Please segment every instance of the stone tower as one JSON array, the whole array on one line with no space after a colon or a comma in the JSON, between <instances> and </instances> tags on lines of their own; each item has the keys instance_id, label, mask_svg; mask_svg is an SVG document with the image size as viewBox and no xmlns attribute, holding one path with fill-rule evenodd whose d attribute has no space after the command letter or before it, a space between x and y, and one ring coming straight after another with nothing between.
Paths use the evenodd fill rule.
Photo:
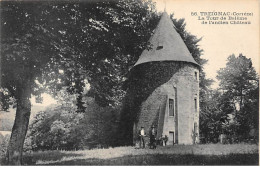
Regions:
<instances>
[{"instance_id":1,"label":"stone tower","mask_svg":"<svg viewBox=\"0 0 260 172\"><path fill-rule=\"evenodd\" d=\"M141 127L145 128L146 133L150 132L152 126L155 126L157 133L157 138L167 134L168 138L168 145L177 144L191 144L199 142L199 64L194 60L181 37L176 31L174 26L170 18L165 11L162 15L158 25L149 41L151 44L151 49L147 50L144 50L139 59L131 70L129 80L132 80L129 84L123 110L123 117L128 123L124 124L130 134L126 134L125 136L131 138L135 141L138 137L138 131Z\"/></svg>"}]
</instances>

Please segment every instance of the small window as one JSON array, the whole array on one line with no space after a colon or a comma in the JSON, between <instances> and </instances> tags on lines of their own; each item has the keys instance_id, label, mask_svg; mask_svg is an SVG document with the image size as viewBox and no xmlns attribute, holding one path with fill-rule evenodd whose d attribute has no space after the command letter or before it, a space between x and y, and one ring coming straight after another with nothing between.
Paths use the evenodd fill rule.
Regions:
<instances>
[{"instance_id":1,"label":"small window","mask_svg":"<svg viewBox=\"0 0 260 172\"><path fill-rule=\"evenodd\" d=\"M163 46L158 46L156 50L158 50L163 49Z\"/></svg>"},{"instance_id":2,"label":"small window","mask_svg":"<svg viewBox=\"0 0 260 172\"><path fill-rule=\"evenodd\" d=\"M174 116L174 99L169 99L169 116Z\"/></svg>"},{"instance_id":3,"label":"small window","mask_svg":"<svg viewBox=\"0 0 260 172\"><path fill-rule=\"evenodd\" d=\"M163 44L160 42L159 42L156 50L164 49L163 48Z\"/></svg>"},{"instance_id":4,"label":"small window","mask_svg":"<svg viewBox=\"0 0 260 172\"><path fill-rule=\"evenodd\" d=\"M194 126L194 133L197 133L198 129L197 123L195 121Z\"/></svg>"},{"instance_id":5,"label":"small window","mask_svg":"<svg viewBox=\"0 0 260 172\"><path fill-rule=\"evenodd\" d=\"M195 72L195 79L198 80L198 74L199 73Z\"/></svg>"},{"instance_id":6,"label":"small window","mask_svg":"<svg viewBox=\"0 0 260 172\"><path fill-rule=\"evenodd\" d=\"M194 98L194 102L195 112L197 112L197 98Z\"/></svg>"}]
</instances>

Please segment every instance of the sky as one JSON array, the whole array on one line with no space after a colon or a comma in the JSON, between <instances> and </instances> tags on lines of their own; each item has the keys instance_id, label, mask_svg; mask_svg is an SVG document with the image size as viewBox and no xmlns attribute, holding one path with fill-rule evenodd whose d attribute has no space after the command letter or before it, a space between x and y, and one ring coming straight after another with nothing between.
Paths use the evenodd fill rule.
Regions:
<instances>
[{"instance_id":1,"label":"sky","mask_svg":"<svg viewBox=\"0 0 260 172\"><path fill-rule=\"evenodd\" d=\"M32 105L44 106L48 106L52 104L57 104L57 101L51 97L51 95L45 93L43 94L42 95L43 99L42 103L36 103L35 96L32 96L31 101Z\"/></svg>"},{"instance_id":2,"label":"sky","mask_svg":"<svg viewBox=\"0 0 260 172\"><path fill-rule=\"evenodd\" d=\"M206 73L206 77L217 81L216 77L218 69L225 67L227 61L227 57L234 53L236 57L241 53L247 57L252 59L253 65L259 74L259 26L260 28L259 19L259 0L198 0L194 1L188 0L153 0L156 4L157 11L164 11L165 7L168 14L174 13L175 18L185 18L187 31L199 38L202 37L202 40L199 44L204 51L201 57L208 60L208 62L204 67ZM253 16L249 16L247 20L252 23L248 25L223 25L201 24L201 20L198 20L198 16L191 16L192 11L200 15L200 12L216 12L245 13L243 12L253 13ZM49 94L43 94L43 103L37 105L47 106L56 102ZM219 82L215 82L211 88L217 88ZM36 104L33 96L32 100L32 104Z\"/></svg>"},{"instance_id":3,"label":"sky","mask_svg":"<svg viewBox=\"0 0 260 172\"><path fill-rule=\"evenodd\" d=\"M175 18L185 18L187 31L203 40L199 44L200 48L204 50L203 54L201 57L208 60L208 64L204 66L207 78L210 78L216 80L217 71L221 68L225 67L227 61L227 57L234 53L236 57L241 53L247 57L252 59L253 65L259 74L259 32L260 28L259 21L259 0L198 0L194 1L188 0L153 0L156 4L157 11L164 11L165 5L167 14L174 13ZM191 16L192 11L200 15L200 12L212 12L249 13L253 13L253 16L248 16L247 19L252 23L248 25L233 25L229 24L225 25L221 24L216 25L210 24L201 24L201 20L198 20L198 16ZM215 88L219 85L217 82L211 87Z\"/></svg>"}]
</instances>

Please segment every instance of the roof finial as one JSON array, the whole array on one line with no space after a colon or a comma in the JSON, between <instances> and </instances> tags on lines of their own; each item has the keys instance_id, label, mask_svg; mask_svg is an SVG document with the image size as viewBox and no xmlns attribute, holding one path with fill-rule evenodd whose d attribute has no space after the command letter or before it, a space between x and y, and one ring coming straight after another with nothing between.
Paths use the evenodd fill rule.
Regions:
<instances>
[{"instance_id":1,"label":"roof finial","mask_svg":"<svg viewBox=\"0 0 260 172\"><path fill-rule=\"evenodd\" d=\"M165 4L164 11L165 13L166 11L166 0L164 0L164 6Z\"/></svg>"}]
</instances>

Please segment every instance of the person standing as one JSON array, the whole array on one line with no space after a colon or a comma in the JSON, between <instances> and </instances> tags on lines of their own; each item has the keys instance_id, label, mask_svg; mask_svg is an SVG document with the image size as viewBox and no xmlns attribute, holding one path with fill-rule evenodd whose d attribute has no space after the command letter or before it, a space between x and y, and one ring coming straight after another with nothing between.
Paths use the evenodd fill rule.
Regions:
<instances>
[{"instance_id":1,"label":"person standing","mask_svg":"<svg viewBox=\"0 0 260 172\"><path fill-rule=\"evenodd\" d=\"M140 143L140 148L145 148L145 139L144 139L146 135L145 132L144 127L141 127L141 130L139 131Z\"/></svg>"},{"instance_id":2,"label":"person standing","mask_svg":"<svg viewBox=\"0 0 260 172\"><path fill-rule=\"evenodd\" d=\"M153 125L151 130L150 137L150 148L152 149L156 149L156 140L155 139L156 135L156 131L154 125Z\"/></svg>"},{"instance_id":3,"label":"person standing","mask_svg":"<svg viewBox=\"0 0 260 172\"><path fill-rule=\"evenodd\" d=\"M162 134L161 137L159 139L159 145L162 146L163 146L164 142L164 136Z\"/></svg>"},{"instance_id":4,"label":"person standing","mask_svg":"<svg viewBox=\"0 0 260 172\"><path fill-rule=\"evenodd\" d=\"M164 137L164 146L166 146L168 141L168 136L166 134Z\"/></svg>"}]
</instances>

